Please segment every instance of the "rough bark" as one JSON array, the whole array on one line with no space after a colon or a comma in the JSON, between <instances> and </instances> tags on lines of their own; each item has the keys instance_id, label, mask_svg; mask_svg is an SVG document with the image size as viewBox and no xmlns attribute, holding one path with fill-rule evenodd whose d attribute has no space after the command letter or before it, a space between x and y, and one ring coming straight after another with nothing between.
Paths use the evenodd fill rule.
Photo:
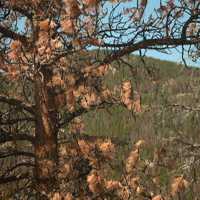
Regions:
<instances>
[{"instance_id":1,"label":"rough bark","mask_svg":"<svg viewBox=\"0 0 200 200\"><path fill-rule=\"evenodd\" d=\"M36 185L37 190L42 193L49 193L52 189L56 187L57 178L56 177L56 173L58 162L57 131L58 133L57 124L57 113L55 109L54 100L53 96L52 89L48 87L45 80L38 78L35 82L35 89L36 111L36 125L35 134L36 138L35 145L35 160L36 168L35 166Z\"/></svg>"}]
</instances>

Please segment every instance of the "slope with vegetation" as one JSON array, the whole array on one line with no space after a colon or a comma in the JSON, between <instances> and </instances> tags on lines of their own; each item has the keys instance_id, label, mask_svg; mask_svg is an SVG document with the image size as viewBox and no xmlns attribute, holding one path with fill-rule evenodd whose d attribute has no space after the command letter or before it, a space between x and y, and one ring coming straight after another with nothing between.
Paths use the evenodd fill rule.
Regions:
<instances>
[{"instance_id":1,"label":"slope with vegetation","mask_svg":"<svg viewBox=\"0 0 200 200\"><path fill-rule=\"evenodd\" d=\"M154 50L169 53L171 49L181 49L182 56L187 55L198 61L199 56L199 28L200 5L198 1L178 0L162 0L156 5L146 0L128 1L76 0L0 0L0 70L3 74L2 87L0 91L0 167L0 199L73 200L133 200L194 199L199 195L199 173L197 169L199 161L199 144L197 134L200 128L193 122L198 121L199 105L198 70L184 70L182 66L177 67L172 63L164 63L160 60L157 65L154 59L134 57L130 54L138 53L142 54L149 50ZM153 7L151 13L146 10L149 6Z\"/></svg>"}]
</instances>

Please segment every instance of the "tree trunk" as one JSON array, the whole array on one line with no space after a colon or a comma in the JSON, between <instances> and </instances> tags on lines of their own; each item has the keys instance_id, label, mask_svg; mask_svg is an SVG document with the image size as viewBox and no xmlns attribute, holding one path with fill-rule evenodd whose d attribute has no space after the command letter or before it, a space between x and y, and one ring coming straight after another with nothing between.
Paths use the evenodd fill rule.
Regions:
<instances>
[{"instance_id":1,"label":"tree trunk","mask_svg":"<svg viewBox=\"0 0 200 200\"><path fill-rule=\"evenodd\" d=\"M52 88L48 87L45 80L39 79L35 81L35 90L36 112L36 121L35 134L36 138L35 149L35 160L36 168L35 166L36 186L37 190L41 193L48 193L52 191L56 187L57 183L56 173L58 162L58 158L57 135L58 131L57 124L58 121L57 116L57 112L55 108L54 101L54 96L52 92Z\"/></svg>"}]
</instances>

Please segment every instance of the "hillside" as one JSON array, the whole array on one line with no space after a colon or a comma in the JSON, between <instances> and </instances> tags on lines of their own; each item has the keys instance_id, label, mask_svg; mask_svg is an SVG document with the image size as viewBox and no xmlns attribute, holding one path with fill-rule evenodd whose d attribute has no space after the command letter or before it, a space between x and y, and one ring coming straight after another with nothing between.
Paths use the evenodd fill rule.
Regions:
<instances>
[{"instance_id":1,"label":"hillside","mask_svg":"<svg viewBox=\"0 0 200 200\"><path fill-rule=\"evenodd\" d=\"M90 114L85 118L92 117L93 122L88 124L89 126L87 132L106 135L107 134L122 136L133 133L139 136L159 134L164 134L169 132L176 132L177 129L181 129L180 131L185 132L184 128L192 126L192 122L188 121L190 116L198 114L192 112L186 116L183 116L184 119L178 120L174 109L181 109L178 115L185 112L184 106L192 107L194 108L198 107L200 102L199 99L200 90L199 86L200 82L200 69L196 68L187 69L183 66L172 62L164 61L152 58L145 58L143 62L139 57L132 56L124 59L130 66L123 64L119 66L116 64L112 67L119 68L114 75L111 71L107 78L107 85L120 84L120 82L127 79L131 79L133 84L133 89L140 92L142 101L143 113L134 118L135 113L130 113L122 108L112 108L107 112L102 111L100 114L93 116L95 114ZM141 126L141 123L145 123L146 126ZM171 106L177 104L175 108ZM192 129L193 133L194 129Z\"/></svg>"},{"instance_id":2,"label":"hillside","mask_svg":"<svg viewBox=\"0 0 200 200\"><path fill-rule=\"evenodd\" d=\"M86 130L84 131L88 134L102 136L112 136L124 141L126 145L122 145L117 154L117 164L122 163L126 156L128 151L137 140L143 139L147 142L146 149L143 153L144 159L152 159L155 155L155 149L169 149L165 155L167 161L163 161L175 171L179 168L178 173L183 174L187 174L183 168L187 164L188 160L182 159L185 155L185 147L172 142L168 143L172 138L178 138L189 143L200 143L200 125L199 121L200 117L200 69L196 68L187 69L183 66L175 63L151 58L145 58L144 62L138 57L131 56L124 59L130 64L128 66L124 64L119 67L116 63L113 67L121 69L114 74L110 73L108 76L107 84L118 84L125 79L131 79L133 84L133 89L139 91L141 95L143 113L138 114L132 113L121 107L114 107L104 111L90 113L85 115ZM170 184L170 178L171 174L164 166L160 171L161 177L161 184L164 186ZM113 172L113 177L118 177L119 171L124 170L119 166L118 170ZM194 199L188 193L187 199ZM193 169L196 170L196 161L193 165ZM114 83L112 81L114 77Z\"/></svg>"},{"instance_id":3,"label":"hillside","mask_svg":"<svg viewBox=\"0 0 200 200\"><path fill-rule=\"evenodd\" d=\"M154 159L156 151L168 149L169 151L165 152L165 159L159 169L160 179L160 184L165 188L169 185L172 175L183 174L190 175L183 166L188 165L188 159L182 159L185 152L185 147L175 145L171 139L176 138L180 138L189 143L200 144L200 125L199 121L200 117L200 69L195 68L187 69L183 66L175 63L151 58L144 58L144 60L135 56L124 57L123 62L113 64L109 73L106 78L105 84L109 86L118 85L124 80L132 80L133 90L138 92L141 96L142 108L142 113L137 113L131 112L124 108L120 107L112 107L98 112L94 111L84 115L85 129L85 134L115 138L120 143L117 149L117 154L114 167L110 177L118 178L123 170L122 165L128 152L136 141L143 138L146 142L145 148L142 152L142 159L149 161ZM13 91L17 92L17 87L8 82L6 84L2 77L0 77L1 87L0 92L6 92L6 87L11 87ZM197 169L198 162L193 163L192 170ZM186 199L194 199L189 192ZM199 172L195 171L196 177ZM19 148L22 143L18 143ZM31 91L30 87L27 91Z\"/></svg>"}]
</instances>

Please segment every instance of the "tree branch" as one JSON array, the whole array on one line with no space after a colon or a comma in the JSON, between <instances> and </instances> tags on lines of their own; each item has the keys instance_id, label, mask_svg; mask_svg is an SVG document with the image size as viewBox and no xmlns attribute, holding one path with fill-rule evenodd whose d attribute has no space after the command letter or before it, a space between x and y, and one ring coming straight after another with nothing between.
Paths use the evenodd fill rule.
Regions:
<instances>
[{"instance_id":1,"label":"tree branch","mask_svg":"<svg viewBox=\"0 0 200 200\"><path fill-rule=\"evenodd\" d=\"M4 173L1 177L5 177L7 173L8 174L11 173L11 172L20 167L32 167L36 166L32 163L28 162L21 162L23 163L18 163L14 166L6 170Z\"/></svg>"},{"instance_id":2,"label":"tree branch","mask_svg":"<svg viewBox=\"0 0 200 200\"><path fill-rule=\"evenodd\" d=\"M11 182L19 181L20 180L29 178L29 174L27 173L25 174L23 174L19 176L14 176L4 177L0 177L0 184L5 184Z\"/></svg>"},{"instance_id":3,"label":"tree branch","mask_svg":"<svg viewBox=\"0 0 200 200\"><path fill-rule=\"evenodd\" d=\"M27 118L20 118L12 119L4 121L4 119L2 122L0 118L0 124L3 125L8 125L13 124L11 125L21 122L26 122L24 121L29 122L31 121L32 122L36 121L34 120L36 119L29 117L25 117Z\"/></svg>"},{"instance_id":4,"label":"tree branch","mask_svg":"<svg viewBox=\"0 0 200 200\"><path fill-rule=\"evenodd\" d=\"M33 107L33 106L27 104L20 100L15 98L9 97L2 95L0 95L0 102L6 103L10 105L15 106L19 108L23 109L34 115L35 115L35 113Z\"/></svg>"},{"instance_id":5,"label":"tree branch","mask_svg":"<svg viewBox=\"0 0 200 200\"><path fill-rule=\"evenodd\" d=\"M6 28L0 25L0 33L5 37L10 38L14 40L18 40L22 42L23 44L27 46L28 42L28 38L23 35L20 34L8 29L9 28Z\"/></svg>"},{"instance_id":6,"label":"tree branch","mask_svg":"<svg viewBox=\"0 0 200 200\"><path fill-rule=\"evenodd\" d=\"M5 158L13 156L20 156L33 157L34 159L35 155L34 154L30 152L18 151L15 151L11 152L0 152L0 158Z\"/></svg>"},{"instance_id":7,"label":"tree branch","mask_svg":"<svg viewBox=\"0 0 200 200\"><path fill-rule=\"evenodd\" d=\"M12 134L11 132L7 132L2 129L0 129L0 144L11 141L15 141L17 140L24 141L28 141L32 143L36 142L35 141L35 138L33 136L25 134L21 134L15 135L17 134Z\"/></svg>"},{"instance_id":8,"label":"tree branch","mask_svg":"<svg viewBox=\"0 0 200 200\"><path fill-rule=\"evenodd\" d=\"M191 107L186 105L180 104L169 104L166 106L173 108L175 108L188 111L190 112L194 111L195 112L200 112L200 107Z\"/></svg>"},{"instance_id":9,"label":"tree branch","mask_svg":"<svg viewBox=\"0 0 200 200\"><path fill-rule=\"evenodd\" d=\"M122 57L131 53L139 50L146 49L158 46L165 46L163 45L170 46L189 45L200 43L200 38L196 38L191 40L187 40L182 38L175 39L171 38L164 38L160 39L152 39L144 40L134 44L130 45L124 44L125 47L109 55L105 58L101 64L107 64L111 63L116 60Z\"/></svg>"},{"instance_id":10,"label":"tree branch","mask_svg":"<svg viewBox=\"0 0 200 200\"><path fill-rule=\"evenodd\" d=\"M119 147L122 146L130 145L129 144L129 142L125 139L122 138L122 139L118 137L102 136L93 135L89 135L81 133L80 135L78 134L76 135L76 139L85 140L85 141L93 143L94 142L100 140L105 140L103 141L110 139L113 144ZM59 141L60 144L64 144L73 142L72 140L75 138L67 138L67 139Z\"/></svg>"},{"instance_id":11,"label":"tree branch","mask_svg":"<svg viewBox=\"0 0 200 200\"><path fill-rule=\"evenodd\" d=\"M91 106L89 109L83 108L82 107L75 111L76 112L71 113L67 113L64 118L62 122L59 124L59 128L63 127L66 123L68 123L76 117L77 117L83 114L96 109L103 109L107 107L108 106L116 105L116 102L108 102L104 101L104 102L99 103L101 104Z\"/></svg>"},{"instance_id":12,"label":"tree branch","mask_svg":"<svg viewBox=\"0 0 200 200\"><path fill-rule=\"evenodd\" d=\"M27 18L31 20L32 18L32 14L28 12L28 10L23 9L17 6L13 6L10 8L14 11L18 12L23 15L27 17Z\"/></svg>"}]
</instances>

